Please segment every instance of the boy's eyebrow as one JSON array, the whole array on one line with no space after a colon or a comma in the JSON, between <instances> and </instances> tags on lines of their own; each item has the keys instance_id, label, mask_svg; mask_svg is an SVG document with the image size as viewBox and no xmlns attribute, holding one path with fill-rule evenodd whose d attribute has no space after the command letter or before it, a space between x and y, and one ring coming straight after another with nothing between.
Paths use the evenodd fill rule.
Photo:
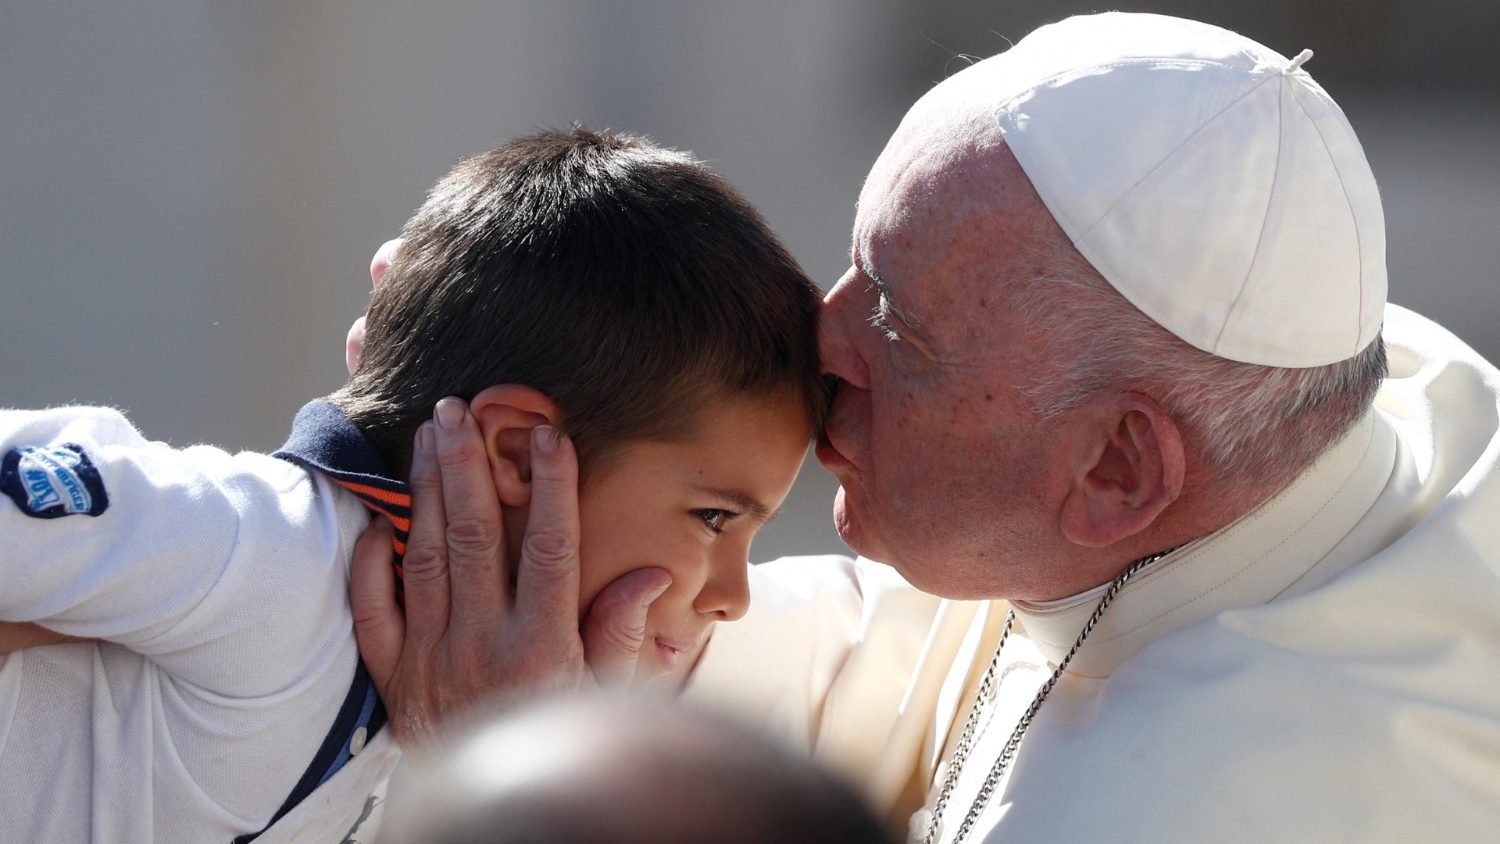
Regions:
<instances>
[{"instance_id":1,"label":"boy's eyebrow","mask_svg":"<svg viewBox=\"0 0 1500 844\"><path fill-rule=\"evenodd\" d=\"M757 522L766 523L774 519L780 512L780 508L772 510L748 494L735 490L725 489L697 484L692 484L693 490L718 499L736 511L752 517Z\"/></svg>"}]
</instances>

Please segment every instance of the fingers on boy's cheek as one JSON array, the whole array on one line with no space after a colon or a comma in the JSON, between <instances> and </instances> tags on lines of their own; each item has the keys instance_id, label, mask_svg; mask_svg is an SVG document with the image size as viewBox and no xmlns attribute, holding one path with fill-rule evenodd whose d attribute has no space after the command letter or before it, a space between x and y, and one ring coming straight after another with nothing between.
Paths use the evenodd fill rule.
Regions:
<instances>
[{"instance_id":1,"label":"fingers on boy's cheek","mask_svg":"<svg viewBox=\"0 0 1500 844\"><path fill-rule=\"evenodd\" d=\"M444 398L435 407L433 424L436 435L436 449L439 462L444 469L459 468L482 450L482 443L476 435L478 431L477 423L465 404L458 399Z\"/></svg>"},{"instance_id":2,"label":"fingers on boy's cheek","mask_svg":"<svg viewBox=\"0 0 1500 844\"><path fill-rule=\"evenodd\" d=\"M412 482L416 483L420 474L425 481L436 474L436 468L434 458L436 447L434 426L429 422L425 422L418 428L414 441L412 468Z\"/></svg>"},{"instance_id":3,"label":"fingers on boy's cheek","mask_svg":"<svg viewBox=\"0 0 1500 844\"><path fill-rule=\"evenodd\" d=\"M399 238L385 242L378 250L371 261L370 271L372 286L378 286L381 282L385 273L389 268L402 242Z\"/></svg>"},{"instance_id":4,"label":"fingers on boy's cheek","mask_svg":"<svg viewBox=\"0 0 1500 844\"><path fill-rule=\"evenodd\" d=\"M638 644L645 631L649 608L642 600L640 595L633 595L623 589L607 590L595 599L592 611L602 629L613 636L622 636L621 644Z\"/></svg>"}]
</instances>

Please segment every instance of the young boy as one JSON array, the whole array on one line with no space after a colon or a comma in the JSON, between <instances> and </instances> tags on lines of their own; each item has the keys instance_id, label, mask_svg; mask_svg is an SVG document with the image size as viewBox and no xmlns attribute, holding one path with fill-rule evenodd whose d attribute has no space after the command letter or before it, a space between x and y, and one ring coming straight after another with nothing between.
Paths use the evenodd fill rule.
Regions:
<instances>
[{"instance_id":1,"label":"young boy","mask_svg":"<svg viewBox=\"0 0 1500 844\"><path fill-rule=\"evenodd\" d=\"M582 606L620 573L649 565L668 569L673 585L651 605L642 674L678 675L690 666L714 622L740 617L748 600L745 569L750 538L784 499L824 405L813 327L819 296L757 214L731 188L690 158L630 137L576 130L538 134L468 160L441 181L403 232L405 242L372 302L360 370L342 390L301 409L287 444L273 457L148 443L115 411L85 408L0 413L0 535L0 621L32 622L88 640L0 656L0 828L8 841L339 841L372 834L367 821L397 755L355 648L346 596L347 559L372 510L391 517L400 544L410 502L404 486L413 436L444 395L466 398L483 434L507 523L523 523L529 494L531 429L554 424L576 444L581 469Z\"/></svg>"}]
</instances>

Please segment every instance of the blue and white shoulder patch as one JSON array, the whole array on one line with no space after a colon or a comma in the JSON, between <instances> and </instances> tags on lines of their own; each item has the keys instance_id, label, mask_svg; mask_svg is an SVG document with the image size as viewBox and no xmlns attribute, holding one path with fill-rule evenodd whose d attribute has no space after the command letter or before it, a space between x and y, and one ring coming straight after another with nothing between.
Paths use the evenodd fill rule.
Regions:
<instances>
[{"instance_id":1,"label":"blue and white shoulder patch","mask_svg":"<svg viewBox=\"0 0 1500 844\"><path fill-rule=\"evenodd\" d=\"M0 463L0 490L10 497L25 514L36 518L55 518L78 514L97 516L105 512L109 504L102 477L80 445L70 443L59 446L12 448Z\"/></svg>"}]
</instances>

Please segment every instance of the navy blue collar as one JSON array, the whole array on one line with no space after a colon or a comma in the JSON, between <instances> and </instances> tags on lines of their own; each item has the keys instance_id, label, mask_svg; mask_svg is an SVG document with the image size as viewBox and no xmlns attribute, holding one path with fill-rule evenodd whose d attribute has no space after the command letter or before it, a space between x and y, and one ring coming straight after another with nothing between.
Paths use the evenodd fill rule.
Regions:
<instances>
[{"instance_id":1,"label":"navy blue collar","mask_svg":"<svg viewBox=\"0 0 1500 844\"><path fill-rule=\"evenodd\" d=\"M288 440L274 455L326 474L403 493L407 492L405 484L395 479L389 465L370 441L339 409L326 400L318 399L303 406L297 414Z\"/></svg>"},{"instance_id":2,"label":"navy blue collar","mask_svg":"<svg viewBox=\"0 0 1500 844\"><path fill-rule=\"evenodd\" d=\"M297 413L289 439L273 456L290 461L327 477L357 496L369 509L386 517L395 527L394 547L397 555L397 569L399 575L401 558L405 553L411 518L411 496L407 484L393 477L388 463L371 442L339 409L325 400L319 399L308 403Z\"/></svg>"}]
</instances>

